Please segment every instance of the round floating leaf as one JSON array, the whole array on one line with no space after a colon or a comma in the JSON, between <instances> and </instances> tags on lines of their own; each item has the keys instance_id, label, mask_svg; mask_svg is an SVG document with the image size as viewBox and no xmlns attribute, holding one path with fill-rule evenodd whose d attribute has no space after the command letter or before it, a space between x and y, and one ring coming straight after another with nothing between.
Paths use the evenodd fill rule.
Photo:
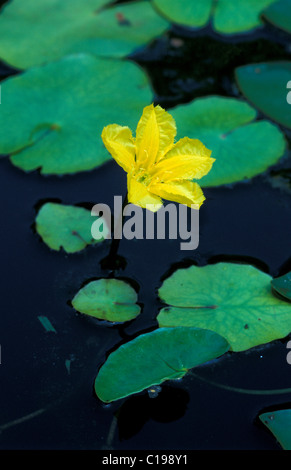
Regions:
<instances>
[{"instance_id":1,"label":"round floating leaf","mask_svg":"<svg viewBox=\"0 0 291 470\"><path fill-rule=\"evenodd\" d=\"M291 0L279 0L272 4L265 10L263 14L266 19L277 27L291 33Z\"/></svg>"},{"instance_id":2,"label":"round floating leaf","mask_svg":"<svg viewBox=\"0 0 291 470\"><path fill-rule=\"evenodd\" d=\"M272 286L278 293L284 297L289 300L291 300L291 272L277 278L274 278L271 282Z\"/></svg>"},{"instance_id":3,"label":"round floating leaf","mask_svg":"<svg viewBox=\"0 0 291 470\"><path fill-rule=\"evenodd\" d=\"M114 57L122 57L132 52L138 47L146 43L166 30L168 23L156 13L149 2L141 1L105 8L110 4L109 0L74 0L73 2L61 0L26 0L25 4L20 0L13 0L4 7L0 16L0 58L13 66L22 69L56 60L66 55L78 52L88 53L99 56Z\"/></svg>"},{"instance_id":4,"label":"round floating leaf","mask_svg":"<svg viewBox=\"0 0 291 470\"><path fill-rule=\"evenodd\" d=\"M140 307L136 304L137 300L137 295L134 289L127 283L121 280L115 279L99 279L89 283L79 290L79 291L72 300L72 305L78 312L86 314L102 320L106 320L112 322L124 322L134 319L140 312Z\"/></svg>"},{"instance_id":5,"label":"round floating leaf","mask_svg":"<svg viewBox=\"0 0 291 470\"><path fill-rule=\"evenodd\" d=\"M100 369L95 381L95 390L98 397L105 402L110 402L144 390L149 387L160 384L164 381L183 377L190 369L224 354L230 348L224 338L210 331L194 328L163 328L144 334L125 344L109 355L108 359Z\"/></svg>"},{"instance_id":6,"label":"round floating leaf","mask_svg":"<svg viewBox=\"0 0 291 470\"><path fill-rule=\"evenodd\" d=\"M266 425L268 429L269 429L278 441L284 450L291 450L291 410L286 408L285 410L281 410L270 412L262 413L259 417L262 423Z\"/></svg>"},{"instance_id":7,"label":"round floating leaf","mask_svg":"<svg viewBox=\"0 0 291 470\"><path fill-rule=\"evenodd\" d=\"M212 17L214 29L219 33L224 34L230 34L239 33L251 30L261 25L262 23L260 16L263 10L276 0L241 0L237 3L232 0L220 0L216 3L211 0L153 0L153 3L156 7L166 18L175 23L195 28L205 26Z\"/></svg>"},{"instance_id":8,"label":"round floating leaf","mask_svg":"<svg viewBox=\"0 0 291 470\"><path fill-rule=\"evenodd\" d=\"M59 251L62 247L68 253L74 253L84 249L87 245L96 243L103 240L96 240L92 238L91 229L92 224L96 218L91 217L91 212L81 207L51 203L47 203L42 206L37 215L36 220L36 230L43 240L51 249ZM104 227L103 233L105 236L107 227L105 221L103 221Z\"/></svg>"},{"instance_id":9,"label":"round floating leaf","mask_svg":"<svg viewBox=\"0 0 291 470\"><path fill-rule=\"evenodd\" d=\"M287 86L289 82L289 90L291 87L291 61L275 61L273 62L251 64L236 68L236 80L241 91L248 100L257 108L269 117L279 123L287 127L291 128L291 107L287 100L288 91Z\"/></svg>"},{"instance_id":10,"label":"round floating leaf","mask_svg":"<svg viewBox=\"0 0 291 470\"><path fill-rule=\"evenodd\" d=\"M200 27L205 26L208 22L211 14L212 8L213 0L196 0L194 3L193 0L153 0L153 4L161 14L174 23L183 25L191 27Z\"/></svg>"},{"instance_id":11,"label":"round floating leaf","mask_svg":"<svg viewBox=\"0 0 291 470\"><path fill-rule=\"evenodd\" d=\"M116 122L123 122L131 128L135 128L142 110L152 99L152 93L147 78L141 69L132 62L97 58L81 54L75 56L71 56L44 66L31 69L22 74L2 82L2 99L0 117L0 155L11 155L12 164L26 171L41 169L42 174L64 174L90 170L111 159L102 142L101 133L104 126Z\"/></svg>"},{"instance_id":12,"label":"round floating leaf","mask_svg":"<svg viewBox=\"0 0 291 470\"><path fill-rule=\"evenodd\" d=\"M291 331L291 305L277 298L272 294L271 283L271 277L251 266L228 263L220 263L203 267L193 266L189 268L177 270L172 276L165 280L159 291L159 295L163 302L169 305L161 310L157 318L160 327L172 327L183 326L205 328L216 332L227 339L233 351L241 351L287 336Z\"/></svg>"},{"instance_id":13,"label":"round floating leaf","mask_svg":"<svg viewBox=\"0 0 291 470\"><path fill-rule=\"evenodd\" d=\"M212 157L216 159L211 171L198 182L202 186L213 186L232 183L256 176L278 161L283 154L286 146L284 135L276 126L265 120L254 122L256 111L249 105L237 99L214 96L196 99L192 103L179 106L173 109L171 113L176 120L179 137L187 136L200 139L212 152Z\"/></svg>"},{"instance_id":14,"label":"round floating leaf","mask_svg":"<svg viewBox=\"0 0 291 470\"><path fill-rule=\"evenodd\" d=\"M225 34L239 33L251 30L262 25L260 17L264 9L274 2L276 0L242 0L235 2L232 0L218 0L214 16L214 29L218 32Z\"/></svg>"}]
</instances>

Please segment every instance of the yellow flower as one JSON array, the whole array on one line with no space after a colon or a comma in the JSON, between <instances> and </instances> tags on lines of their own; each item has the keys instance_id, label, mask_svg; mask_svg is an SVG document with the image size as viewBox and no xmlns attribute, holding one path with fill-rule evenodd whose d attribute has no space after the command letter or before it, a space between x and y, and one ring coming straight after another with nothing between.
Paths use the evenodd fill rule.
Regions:
<instances>
[{"instance_id":1,"label":"yellow flower","mask_svg":"<svg viewBox=\"0 0 291 470\"><path fill-rule=\"evenodd\" d=\"M127 172L128 196L128 202L156 212L163 205L162 198L184 204L190 207L193 203L200 207L205 198L200 187L193 179L199 179L209 172L215 159L210 158L211 152L198 139L183 138L174 144L174 139L176 135L176 126L174 118L167 112L159 106L150 105L144 108L143 113L136 130L136 138L133 137L130 129L116 124L106 126L102 132L102 139L105 146L117 163Z\"/></svg>"}]
</instances>

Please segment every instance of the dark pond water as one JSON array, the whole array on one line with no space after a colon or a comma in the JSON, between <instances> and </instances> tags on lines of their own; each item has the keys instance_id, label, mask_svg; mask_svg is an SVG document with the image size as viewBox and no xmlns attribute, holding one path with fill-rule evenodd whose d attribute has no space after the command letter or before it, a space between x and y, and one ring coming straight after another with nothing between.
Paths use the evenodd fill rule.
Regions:
<instances>
[{"instance_id":1,"label":"dark pond water","mask_svg":"<svg viewBox=\"0 0 291 470\"><path fill-rule=\"evenodd\" d=\"M146 392L104 407L94 394L93 384L97 371L111 350L140 333L157 327L156 318L160 305L156 293L164 277L178 267L192 264L203 265L223 260L249 262L275 277L291 270L290 236L291 232L291 168L290 155L283 162L249 182L205 190L207 201L200 213L200 243L198 249L190 253L180 251L179 240L160 241L156 240L121 241L119 253L126 261L125 267L114 274L118 277L130 279L138 290L143 313L127 325L110 327L76 314L69 302L86 280L109 275L99 263L108 254L109 242L97 247L89 247L79 254L69 255L50 251L34 232L33 225L36 210L43 201L56 200L69 204L82 204L89 207L100 201L113 207L113 196L126 194L126 175L113 161L94 171L66 177L44 177L35 172L26 174L14 167L4 157L0 162L1 212L1 291L0 342L1 346L0 431L0 449L165 449L240 449L275 450L280 448L273 437L258 421L258 415L264 410L290 407L291 395L250 395L221 389L190 375L179 381L166 383L156 398L151 398ZM254 61L290 58L290 36L267 25L258 32L226 40L214 34L208 28L196 33L174 27L168 35L131 57L149 72L155 92L155 102L169 109L177 104L208 94L239 96L233 77L234 67ZM195 370L201 377L234 387L250 389L276 389L290 387L291 366L286 363L286 339L240 353L230 354ZM39 315L47 316L57 332L47 332L38 320ZM0 74L3 78L14 72L1 63Z\"/></svg>"}]
</instances>

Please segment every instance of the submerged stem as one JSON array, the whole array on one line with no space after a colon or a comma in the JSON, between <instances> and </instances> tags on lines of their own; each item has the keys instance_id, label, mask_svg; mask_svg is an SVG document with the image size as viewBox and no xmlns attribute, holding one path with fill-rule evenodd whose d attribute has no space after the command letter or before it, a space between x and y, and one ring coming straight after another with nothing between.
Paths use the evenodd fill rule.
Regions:
<instances>
[{"instance_id":1,"label":"submerged stem","mask_svg":"<svg viewBox=\"0 0 291 470\"><path fill-rule=\"evenodd\" d=\"M198 375L191 371L188 373L196 378L213 386L230 391L233 391L239 393L255 395L267 395L286 394L291 393L291 388L279 389L262 390L250 389L244 389L218 383L205 378Z\"/></svg>"}]
</instances>

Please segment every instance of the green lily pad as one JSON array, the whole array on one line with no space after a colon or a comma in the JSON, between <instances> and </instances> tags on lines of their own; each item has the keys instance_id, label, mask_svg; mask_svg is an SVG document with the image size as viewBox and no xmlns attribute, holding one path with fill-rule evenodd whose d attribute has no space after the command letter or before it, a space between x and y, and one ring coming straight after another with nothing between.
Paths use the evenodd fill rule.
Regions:
<instances>
[{"instance_id":1,"label":"green lily pad","mask_svg":"<svg viewBox=\"0 0 291 470\"><path fill-rule=\"evenodd\" d=\"M233 351L242 351L287 336L291 331L291 305L275 297L272 293L270 276L251 266L228 263L220 263L203 267L193 266L189 268L177 270L172 276L165 280L159 291L159 295L162 301L169 305L161 310L157 318L160 327L172 327L183 326L205 328L216 332L225 338L229 343Z\"/></svg>"},{"instance_id":2,"label":"green lily pad","mask_svg":"<svg viewBox=\"0 0 291 470\"><path fill-rule=\"evenodd\" d=\"M269 429L280 444L284 450L291 450L291 409L287 409L281 410L260 414L259 417L262 423Z\"/></svg>"},{"instance_id":3,"label":"green lily pad","mask_svg":"<svg viewBox=\"0 0 291 470\"><path fill-rule=\"evenodd\" d=\"M283 133L273 124L266 120L254 121L257 115L256 111L248 104L237 99L217 96L210 96L197 99L189 104L181 105L173 109L171 113L176 120L179 137L187 136L191 138L199 138L212 152L212 157L216 159L211 171L198 182L202 186L214 186L236 182L253 177L263 172L270 166L276 163L285 151L286 143Z\"/></svg>"},{"instance_id":4,"label":"green lily pad","mask_svg":"<svg viewBox=\"0 0 291 470\"><path fill-rule=\"evenodd\" d=\"M95 390L98 397L104 402L111 402L142 391L154 385L158 385L167 380L182 378L190 369L224 354L230 348L225 339L213 332L201 329L180 327L182 328L162 328L139 336L133 340L126 343L110 354L105 363L100 369L95 381Z\"/></svg>"},{"instance_id":5,"label":"green lily pad","mask_svg":"<svg viewBox=\"0 0 291 470\"><path fill-rule=\"evenodd\" d=\"M100 279L98 280L92 281L79 290L72 300L73 307L79 312L96 318L102 320L106 320L110 322L123 322L133 320L140 312L140 307L137 303L137 293L129 284L124 281L117 279Z\"/></svg>"},{"instance_id":6,"label":"green lily pad","mask_svg":"<svg viewBox=\"0 0 291 470\"><path fill-rule=\"evenodd\" d=\"M265 8L272 4L276 0L240 0L239 2L235 2L232 0L218 0L214 16L214 29L218 32L225 34L229 34L240 33L252 30L262 25L261 15Z\"/></svg>"},{"instance_id":7,"label":"green lily pad","mask_svg":"<svg viewBox=\"0 0 291 470\"><path fill-rule=\"evenodd\" d=\"M88 245L98 243L104 239L97 240L92 238L91 229L92 224L96 218L93 218L90 211L81 207L52 203L50 202L43 205L36 216L36 230L46 245L52 249L58 251L62 248L68 253L74 253L82 250ZM102 234L106 234L106 224L104 220L105 227Z\"/></svg>"},{"instance_id":8,"label":"green lily pad","mask_svg":"<svg viewBox=\"0 0 291 470\"><path fill-rule=\"evenodd\" d=\"M236 68L236 79L239 87L244 96L258 109L273 120L291 129L291 108L287 101L287 96L288 92L287 85L291 78L291 61L276 61L272 62L252 64Z\"/></svg>"},{"instance_id":9,"label":"green lily pad","mask_svg":"<svg viewBox=\"0 0 291 470\"><path fill-rule=\"evenodd\" d=\"M223 34L231 34L240 33L251 30L260 26L263 24L260 18L261 14L265 8L271 4L276 0L241 0L237 3L232 0L220 0L216 3L211 0L153 0L154 5L169 21L186 26L197 28L205 26L212 19L214 31Z\"/></svg>"},{"instance_id":10,"label":"green lily pad","mask_svg":"<svg viewBox=\"0 0 291 470\"><path fill-rule=\"evenodd\" d=\"M273 288L281 295L286 298L286 299L291 300L291 272L277 278L272 279L271 283Z\"/></svg>"},{"instance_id":11,"label":"green lily pad","mask_svg":"<svg viewBox=\"0 0 291 470\"><path fill-rule=\"evenodd\" d=\"M277 27L291 33L291 0L279 0L269 6L263 13L264 17L271 23Z\"/></svg>"},{"instance_id":12,"label":"green lily pad","mask_svg":"<svg viewBox=\"0 0 291 470\"><path fill-rule=\"evenodd\" d=\"M186 26L199 28L205 26L208 22L211 14L212 8L213 0L197 0L193 2L193 0L151 0L156 9L170 21L174 23L179 24Z\"/></svg>"},{"instance_id":13,"label":"green lily pad","mask_svg":"<svg viewBox=\"0 0 291 470\"><path fill-rule=\"evenodd\" d=\"M57 60L68 54L79 53L89 53L96 56L117 57L123 57L131 53L138 47L146 44L155 37L163 33L168 28L168 23L159 15L155 11L148 1L140 1L109 7L110 0L76 0L72 2L60 0L43 0L38 2L34 0L26 0L25 5L22 0L11 0L3 9L0 16L0 58L15 67L23 69Z\"/></svg>"},{"instance_id":14,"label":"green lily pad","mask_svg":"<svg viewBox=\"0 0 291 470\"><path fill-rule=\"evenodd\" d=\"M130 127L135 128L142 110L152 99L152 92L145 74L138 66L128 61L97 58L82 54L68 57L41 67L37 67L2 82L2 98L0 118L0 155L11 155L11 163L25 171L40 169L42 174L66 174L89 170L97 167L111 158L103 145L101 134L103 127L113 122L123 122Z\"/></svg>"}]
</instances>

